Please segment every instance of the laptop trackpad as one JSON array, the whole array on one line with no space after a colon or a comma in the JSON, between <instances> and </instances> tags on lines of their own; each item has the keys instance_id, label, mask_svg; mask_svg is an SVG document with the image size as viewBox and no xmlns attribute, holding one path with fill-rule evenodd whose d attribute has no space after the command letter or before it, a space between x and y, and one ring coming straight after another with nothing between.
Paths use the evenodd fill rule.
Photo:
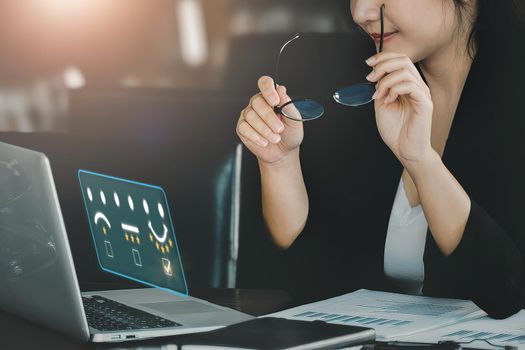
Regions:
<instances>
[{"instance_id":1,"label":"laptop trackpad","mask_svg":"<svg viewBox=\"0 0 525 350\"><path fill-rule=\"evenodd\" d=\"M152 309L162 313L169 314L179 314L183 313L186 314L201 313L216 312L220 310L220 309L205 304L192 301L178 301L176 302L166 302L144 303L138 304L138 305Z\"/></svg>"}]
</instances>

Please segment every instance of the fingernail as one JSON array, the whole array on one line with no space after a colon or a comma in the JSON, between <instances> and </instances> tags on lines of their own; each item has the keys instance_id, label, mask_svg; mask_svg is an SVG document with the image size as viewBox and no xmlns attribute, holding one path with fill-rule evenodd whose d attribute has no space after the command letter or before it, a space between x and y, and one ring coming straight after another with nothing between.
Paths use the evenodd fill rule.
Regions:
<instances>
[{"instance_id":1,"label":"fingernail","mask_svg":"<svg viewBox=\"0 0 525 350\"><path fill-rule=\"evenodd\" d=\"M366 77L367 80L371 81L372 77L375 75L375 71L373 71L369 73Z\"/></svg>"},{"instance_id":2,"label":"fingernail","mask_svg":"<svg viewBox=\"0 0 525 350\"><path fill-rule=\"evenodd\" d=\"M270 103L271 101L272 105L277 105L279 102L279 98L274 95L273 94L270 98Z\"/></svg>"},{"instance_id":3,"label":"fingernail","mask_svg":"<svg viewBox=\"0 0 525 350\"><path fill-rule=\"evenodd\" d=\"M268 145L268 141L264 140L259 140L258 142L261 147L266 147Z\"/></svg>"},{"instance_id":4,"label":"fingernail","mask_svg":"<svg viewBox=\"0 0 525 350\"><path fill-rule=\"evenodd\" d=\"M375 99L377 97L378 93L377 89L372 96L372 99Z\"/></svg>"},{"instance_id":5,"label":"fingernail","mask_svg":"<svg viewBox=\"0 0 525 350\"><path fill-rule=\"evenodd\" d=\"M377 59L376 56L371 56L373 57L368 58L365 62L369 65L373 64L376 60Z\"/></svg>"},{"instance_id":6,"label":"fingernail","mask_svg":"<svg viewBox=\"0 0 525 350\"><path fill-rule=\"evenodd\" d=\"M272 142L276 144L280 142L281 141L281 137L279 135L273 134L272 133L271 138Z\"/></svg>"}]
</instances>

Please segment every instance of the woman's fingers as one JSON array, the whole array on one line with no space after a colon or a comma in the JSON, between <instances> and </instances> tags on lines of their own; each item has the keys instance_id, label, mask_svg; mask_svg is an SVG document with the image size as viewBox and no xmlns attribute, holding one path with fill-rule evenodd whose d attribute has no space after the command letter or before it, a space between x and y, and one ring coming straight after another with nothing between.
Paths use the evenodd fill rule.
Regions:
<instances>
[{"instance_id":1,"label":"woman's fingers","mask_svg":"<svg viewBox=\"0 0 525 350\"><path fill-rule=\"evenodd\" d=\"M273 107L290 101L290 97L286 93L286 88L283 86L275 86L273 80L269 77L261 77L258 82L261 92L255 95L250 99L249 104L241 113L237 123L237 133L245 145L262 147L266 147L270 144L278 144L282 141L281 133L288 127L296 127L287 119L276 114ZM302 137L302 135L298 134L293 136ZM290 138L290 134L282 134L286 135ZM302 127L300 122L298 127Z\"/></svg>"},{"instance_id":2,"label":"woman's fingers","mask_svg":"<svg viewBox=\"0 0 525 350\"><path fill-rule=\"evenodd\" d=\"M274 133L279 133L283 131L284 127L283 123L274 111L272 107L268 104L265 98L261 94L257 94L251 101L250 105L252 108L264 123L273 130ZM260 121L256 121L258 125Z\"/></svg>"},{"instance_id":3,"label":"woman's fingers","mask_svg":"<svg viewBox=\"0 0 525 350\"><path fill-rule=\"evenodd\" d=\"M414 78L422 82L423 82L422 78L417 69L407 56L404 55L381 61L373 66L373 70L366 78L371 82L376 82L382 79L384 76L401 69L406 69L412 74Z\"/></svg>"},{"instance_id":4,"label":"woman's fingers","mask_svg":"<svg viewBox=\"0 0 525 350\"><path fill-rule=\"evenodd\" d=\"M260 77L258 84L261 92L253 96L250 100L249 104L241 113L237 125L237 133L243 142L249 142L262 147L266 147L270 143L276 144L282 141L279 134L284 130L285 126L280 117L275 113L270 101L276 105L283 101L288 101L289 97L286 94L286 90L284 86L280 86L276 90L273 81L270 77ZM273 97L278 99L274 101Z\"/></svg>"},{"instance_id":5,"label":"woman's fingers","mask_svg":"<svg viewBox=\"0 0 525 350\"><path fill-rule=\"evenodd\" d=\"M422 105L422 106L427 104L430 106L432 103L417 84L413 82L404 81L396 84L390 88L389 93L385 99L383 100L383 104L388 105L394 101L400 96L408 95L418 104Z\"/></svg>"},{"instance_id":6,"label":"woman's fingers","mask_svg":"<svg viewBox=\"0 0 525 350\"><path fill-rule=\"evenodd\" d=\"M275 144L280 142L281 138L278 133L274 133L263 119L255 110L250 108L246 111L244 115L244 119L256 132L267 140Z\"/></svg>"},{"instance_id":7,"label":"woman's fingers","mask_svg":"<svg viewBox=\"0 0 525 350\"><path fill-rule=\"evenodd\" d=\"M272 78L266 76L262 76L258 81L258 86L261 93L264 98L269 105L273 107L277 106L279 103L279 96L275 88L275 84Z\"/></svg>"},{"instance_id":8,"label":"woman's fingers","mask_svg":"<svg viewBox=\"0 0 525 350\"><path fill-rule=\"evenodd\" d=\"M380 53L374 54L374 55L370 57L365 61L369 66L373 66L381 62L382 61L393 58L405 56L404 54L392 52L382 52Z\"/></svg>"},{"instance_id":9,"label":"woman's fingers","mask_svg":"<svg viewBox=\"0 0 525 350\"><path fill-rule=\"evenodd\" d=\"M251 141L253 143L261 147L265 147L268 145L268 141L263 137L255 130L242 118L240 118L238 124L237 129L237 133L243 142Z\"/></svg>"},{"instance_id":10,"label":"woman's fingers","mask_svg":"<svg viewBox=\"0 0 525 350\"><path fill-rule=\"evenodd\" d=\"M376 82L376 92L373 97L375 99L384 99L383 103L388 104L394 101L403 94L407 94L423 103L431 101L429 88L423 80L419 72L408 56L403 54L389 53L381 53L371 57L367 62L374 70L367 76L367 81Z\"/></svg>"},{"instance_id":11,"label":"woman's fingers","mask_svg":"<svg viewBox=\"0 0 525 350\"><path fill-rule=\"evenodd\" d=\"M283 85L278 85L277 90L280 100L280 104L283 104L290 101L291 99L287 94L287 90L285 86Z\"/></svg>"},{"instance_id":12,"label":"woman's fingers","mask_svg":"<svg viewBox=\"0 0 525 350\"><path fill-rule=\"evenodd\" d=\"M282 118L283 122L289 127L296 128L302 128L302 122L298 121L302 119L300 113L295 107L293 103L287 104L284 108L288 117L289 118ZM280 97L280 104L281 106L292 100L287 94L285 86L278 86L277 90Z\"/></svg>"},{"instance_id":13,"label":"woman's fingers","mask_svg":"<svg viewBox=\"0 0 525 350\"><path fill-rule=\"evenodd\" d=\"M419 86L422 90L426 92L427 88L425 84L421 84L412 74L407 68L403 68L387 75L379 81L376 85L376 93L374 96L375 99L381 99L389 93L389 89L396 84L403 81L412 82Z\"/></svg>"}]
</instances>

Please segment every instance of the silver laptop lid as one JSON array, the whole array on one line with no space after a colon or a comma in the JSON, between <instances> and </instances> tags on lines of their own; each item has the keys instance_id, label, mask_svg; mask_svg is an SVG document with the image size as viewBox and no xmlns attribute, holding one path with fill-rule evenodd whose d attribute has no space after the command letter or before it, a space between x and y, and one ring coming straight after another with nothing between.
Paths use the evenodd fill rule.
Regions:
<instances>
[{"instance_id":1,"label":"silver laptop lid","mask_svg":"<svg viewBox=\"0 0 525 350\"><path fill-rule=\"evenodd\" d=\"M46 156L41 153L0 142L0 307L4 310L85 341L89 339L89 330L84 311L70 249L49 162Z\"/></svg>"}]
</instances>

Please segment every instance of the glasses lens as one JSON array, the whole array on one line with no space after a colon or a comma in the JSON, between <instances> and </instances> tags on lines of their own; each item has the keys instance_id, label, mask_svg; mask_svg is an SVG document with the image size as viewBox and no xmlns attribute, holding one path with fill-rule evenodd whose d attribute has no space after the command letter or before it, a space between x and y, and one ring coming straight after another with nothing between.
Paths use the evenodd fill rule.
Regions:
<instances>
[{"instance_id":1,"label":"glasses lens","mask_svg":"<svg viewBox=\"0 0 525 350\"><path fill-rule=\"evenodd\" d=\"M335 101L341 104L348 106L358 106L366 104L372 101L372 97L376 90L374 85L369 83L363 83L359 84L356 84L346 87L339 89L334 93L334 97Z\"/></svg>"},{"instance_id":2,"label":"glasses lens","mask_svg":"<svg viewBox=\"0 0 525 350\"><path fill-rule=\"evenodd\" d=\"M286 105L281 109L281 113L286 117L293 120L300 121L306 121L315 119L320 117L324 114L324 109L322 105L318 102L314 100L310 99L301 99L299 100L295 100Z\"/></svg>"}]
</instances>

